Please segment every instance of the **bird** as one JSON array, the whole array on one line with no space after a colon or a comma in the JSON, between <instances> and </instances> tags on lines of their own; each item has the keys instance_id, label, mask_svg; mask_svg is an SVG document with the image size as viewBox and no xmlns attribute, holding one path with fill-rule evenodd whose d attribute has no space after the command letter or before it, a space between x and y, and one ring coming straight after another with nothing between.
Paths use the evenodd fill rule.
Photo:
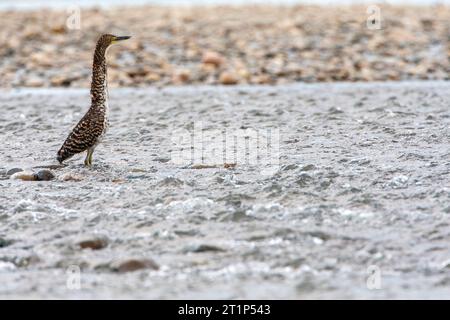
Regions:
<instances>
[{"instance_id":1,"label":"bird","mask_svg":"<svg viewBox=\"0 0 450 320\"><path fill-rule=\"evenodd\" d=\"M131 36L117 36L109 34L102 34L97 41L93 59L91 89L90 88L91 106L75 127L74 127L57 153L57 161L61 164L66 160L79 153L88 151L84 162L85 166L92 166L92 158L95 148L102 140L109 126L108 115L108 104L107 72L106 55L108 50L111 45L124 40L131 38Z\"/></svg>"}]
</instances>

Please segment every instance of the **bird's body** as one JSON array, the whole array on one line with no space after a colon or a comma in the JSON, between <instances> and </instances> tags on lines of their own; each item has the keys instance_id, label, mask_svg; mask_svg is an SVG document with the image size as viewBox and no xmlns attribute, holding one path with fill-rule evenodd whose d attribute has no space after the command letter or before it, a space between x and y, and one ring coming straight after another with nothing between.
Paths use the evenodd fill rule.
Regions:
<instances>
[{"instance_id":1,"label":"bird's body","mask_svg":"<svg viewBox=\"0 0 450 320\"><path fill-rule=\"evenodd\" d=\"M93 70L91 88L91 106L87 112L71 132L58 152L57 159L60 163L78 153L87 151L87 156L84 164L90 166L92 163L92 155L96 147L102 140L108 128L109 124L108 116L109 114L108 99L107 76L106 51L111 44L117 41L128 39L130 37L118 37L110 35L102 35L98 41L94 54L93 65Z\"/></svg>"}]
</instances>

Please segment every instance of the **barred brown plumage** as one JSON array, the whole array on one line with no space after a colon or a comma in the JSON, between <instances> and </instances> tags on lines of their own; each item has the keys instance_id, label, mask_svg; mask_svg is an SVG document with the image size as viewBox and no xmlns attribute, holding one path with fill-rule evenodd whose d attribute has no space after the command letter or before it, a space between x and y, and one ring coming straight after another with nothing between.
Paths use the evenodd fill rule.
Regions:
<instances>
[{"instance_id":1,"label":"barred brown plumage","mask_svg":"<svg viewBox=\"0 0 450 320\"><path fill-rule=\"evenodd\" d=\"M90 166L92 163L92 155L96 146L100 143L108 127L108 101L107 76L106 53L108 47L112 44L118 41L129 39L129 35L120 37L108 34L104 34L98 40L94 54L92 79L91 88L91 106L87 112L74 128L65 141L57 154L57 160L61 163L65 160L80 152L87 151L87 155L85 161L85 165Z\"/></svg>"}]
</instances>

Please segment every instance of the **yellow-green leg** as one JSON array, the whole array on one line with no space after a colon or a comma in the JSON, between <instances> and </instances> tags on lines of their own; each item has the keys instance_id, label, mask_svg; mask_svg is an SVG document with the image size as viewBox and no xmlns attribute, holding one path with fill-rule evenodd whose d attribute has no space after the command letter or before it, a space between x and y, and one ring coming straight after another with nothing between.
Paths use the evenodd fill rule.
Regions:
<instances>
[{"instance_id":1,"label":"yellow-green leg","mask_svg":"<svg viewBox=\"0 0 450 320\"><path fill-rule=\"evenodd\" d=\"M85 159L84 164L87 166L91 166L92 164L92 157L94 150L94 148L89 148L87 151L87 155Z\"/></svg>"}]
</instances>

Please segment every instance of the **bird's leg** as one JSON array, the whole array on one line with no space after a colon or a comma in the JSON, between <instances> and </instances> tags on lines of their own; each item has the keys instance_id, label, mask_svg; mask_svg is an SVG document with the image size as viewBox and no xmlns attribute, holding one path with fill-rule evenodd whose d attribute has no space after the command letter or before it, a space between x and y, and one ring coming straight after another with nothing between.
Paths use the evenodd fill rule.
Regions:
<instances>
[{"instance_id":1,"label":"bird's leg","mask_svg":"<svg viewBox=\"0 0 450 320\"><path fill-rule=\"evenodd\" d=\"M90 148L87 150L87 154L84 162L86 166L91 166L92 164L92 157L94 150L94 148Z\"/></svg>"},{"instance_id":2,"label":"bird's leg","mask_svg":"<svg viewBox=\"0 0 450 320\"><path fill-rule=\"evenodd\" d=\"M94 152L94 148L92 148L89 156L89 164L92 165L92 157Z\"/></svg>"},{"instance_id":3,"label":"bird's leg","mask_svg":"<svg viewBox=\"0 0 450 320\"><path fill-rule=\"evenodd\" d=\"M84 162L85 166L90 166L89 160L90 150L89 148L87 151L87 154Z\"/></svg>"}]
</instances>

